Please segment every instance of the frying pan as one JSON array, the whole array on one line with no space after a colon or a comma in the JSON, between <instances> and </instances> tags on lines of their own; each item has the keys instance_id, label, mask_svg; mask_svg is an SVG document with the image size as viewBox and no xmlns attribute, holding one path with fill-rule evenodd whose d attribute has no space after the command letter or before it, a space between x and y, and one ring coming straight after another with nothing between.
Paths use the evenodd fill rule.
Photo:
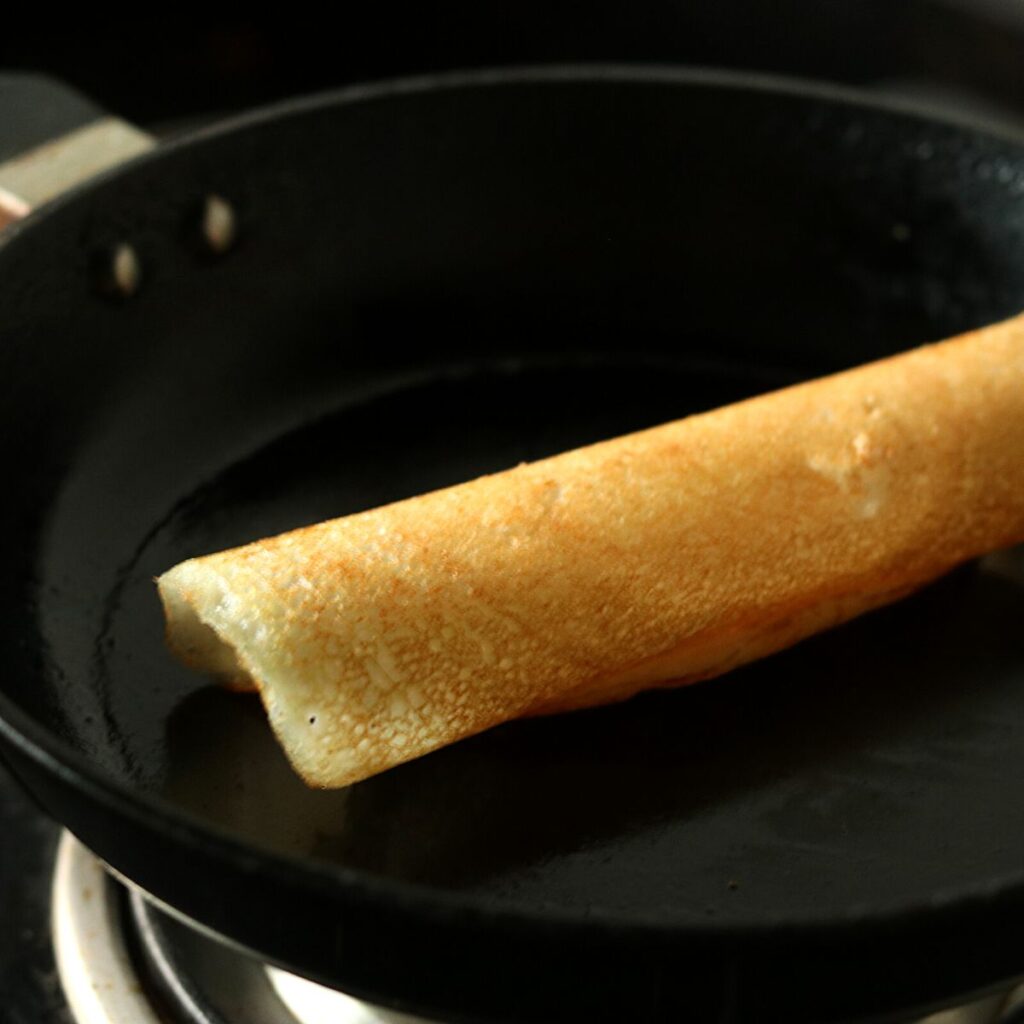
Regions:
<instances>
[{"instance_id":1,"label":"frying pan","mask_svg":"<svg viewBox=\"0 0 1024 1024\"><path fill-rule=\"evenodd\" d=\"M823 87L712 72L586 67L456 74L362 87L279 106L166 144L65 194L6 231L0 249L0 463L3 467L0 726L9 767L43 806L118 872L166 907L262 958L382 1004L461 1021L888 1020L1007 982L1024 972L1024 560L1010 551L961 570L916 597L719 680L584 713L507 725L339 792L310 792L290 773L251 697L222 692L166 655L152 577L182 558L380 503L875 358L1024 309L1024 141ZM198 226L211 195L234 210L234 244L213 253ZM128 244L136 258L135 288L108 288L110 252Z\"/></svg>"}]
</instances>

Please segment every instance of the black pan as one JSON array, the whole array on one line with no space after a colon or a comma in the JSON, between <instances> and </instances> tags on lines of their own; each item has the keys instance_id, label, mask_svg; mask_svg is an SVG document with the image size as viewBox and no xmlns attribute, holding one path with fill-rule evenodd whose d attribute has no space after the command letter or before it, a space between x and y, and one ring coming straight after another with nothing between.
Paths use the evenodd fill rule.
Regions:
<instances>
[{"instance_id":1,"label":"black pan","mask_svg":"<svg viewBox=\"0 0 1024 1024\"><path fill-rule=\"evenodd\" d=\"M173 143L58 200L9 231L0 247L0 463L4 468L0 728L11 767L37 799L119 872L176 911L264 958L383 1004L466 1021L834 1020L905 1014L1024 974L1024 560L1014 552L983 560L905 602L728 677L602 710L505 726L340 792L310 792L289 772L252 698L222 692L166 655L152 576L188 556L380 503L853 364L998 319L1024 308L1024 143L828 89L715 73L595 68L464 74L360 88L277 107ZM218 258L198 243L199 210L213 192L236 208L238 243ZM97 288L97 267L118 242L136 247L143 287L120 300Z\"/></svg>"}]
</instances>

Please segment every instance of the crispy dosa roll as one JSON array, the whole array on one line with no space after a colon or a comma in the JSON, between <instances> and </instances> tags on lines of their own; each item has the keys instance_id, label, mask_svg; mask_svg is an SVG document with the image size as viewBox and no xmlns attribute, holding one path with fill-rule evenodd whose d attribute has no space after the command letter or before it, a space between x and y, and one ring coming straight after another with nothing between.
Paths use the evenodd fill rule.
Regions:
<instances>
[{"instance_id":1,"label":"crispy dosa roll","mask_svg":"<svg viewBox=\"0 0 1024 1024\"><path fill-rule=\"evenodd\" d=\"M720 674L907 594L967 559L1024 540L1024 321L1013 320L937 345L452 487L180 564L158 579L171 647L186 663L237 685L256 685L287 756L309 785L340 787L507 720L622 700L646 688L690 683Z\"/></svg>"}]
</instances>

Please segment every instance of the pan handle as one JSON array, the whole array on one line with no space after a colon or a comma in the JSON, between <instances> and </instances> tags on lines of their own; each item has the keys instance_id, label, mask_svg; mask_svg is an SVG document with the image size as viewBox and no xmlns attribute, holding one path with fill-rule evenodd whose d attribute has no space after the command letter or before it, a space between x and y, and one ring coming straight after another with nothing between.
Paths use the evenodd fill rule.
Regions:
<instances>
[{"instance_id":1,"label":"pan handle","mask_svg":"<svg viewBox=\"0 0 1024 1024\"><path fill-rule=\"evenodd\" d=\"M26 215L30 210L86 179L152 147L155 143L151 136L105 111L69 86L41 75L3 72L0 76L0 228Z\"/></svg>"}]
</instances>

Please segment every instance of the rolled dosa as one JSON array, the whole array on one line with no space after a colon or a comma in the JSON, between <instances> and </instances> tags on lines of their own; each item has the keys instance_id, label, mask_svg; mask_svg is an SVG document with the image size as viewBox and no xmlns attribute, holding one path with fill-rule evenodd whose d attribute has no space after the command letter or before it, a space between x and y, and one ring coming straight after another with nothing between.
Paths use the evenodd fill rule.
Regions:
<instances>
[{"instance_id":1,"label":"rolled dosa","mask_svg":"<svg viewBox=\"0 0 1024 1024\"><path fill-rule=\"evenodd\" d=\"M186 662L231 684L258 687L274 730L296 770L313 787L340 787L518 716L564 711L623 699L649 687L689 683L715 676L902 596L974 556L1024 540L1024 321L1017 319L879 362L410 499L181 563L158 579L171 649Z\"/></svg>"}]
</instances>

